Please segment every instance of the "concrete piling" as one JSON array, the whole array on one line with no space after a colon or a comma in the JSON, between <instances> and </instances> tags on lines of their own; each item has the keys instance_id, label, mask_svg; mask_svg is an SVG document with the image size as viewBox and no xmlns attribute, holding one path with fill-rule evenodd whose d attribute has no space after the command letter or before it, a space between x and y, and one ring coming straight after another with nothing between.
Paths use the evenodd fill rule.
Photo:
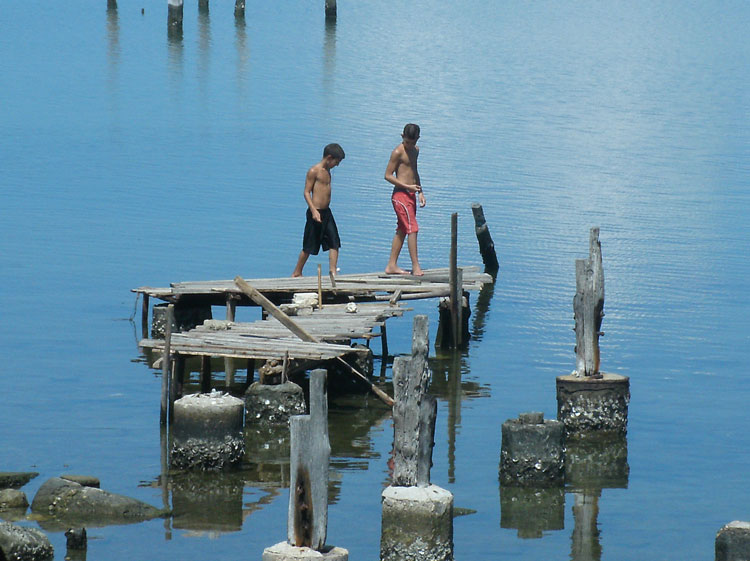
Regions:
<instances>
[{"instance_id":1,"label":"concrete piling","mask_svg":"<svg viewBox=\"0 0 750 561\"><path fill-rule=\"evenodd\" d=\"M187 331L212 319L212 314L211 307L204 305L196 306L174 305L174 331ZM152 307L151 338L156 339L165 338L168 304L159 304Z\"/></svg>"},{"instance_id":2,"label":"concrete piling","mask_svg":"<svg viewBox=\"0 0 750 561\"><path fill-rule=\"evenodd\" d=\"M168 35L171 37L182 37L183 25L183 0L168 0Z\"/></svg>"},{"instance_id":3,"label":"concrete piling","mask_svg":"<svg viewBox=\"0 0 750 561\"><path fill-rule=\"evenodd\" d=\"M337 15L337 0L325 0L325 13L326 19L336 19Z\"/></svg>"},{"instance_id":4,"label":"concrete piling","mask_svg":"<svg viewBox=\"0 0 750 561\"><path fill-rule=\"evenodd\" d=\"M236 466L241 460L244 453L243 427L244 423L244 404L242 400L220 392L215 391L209 394L195 394L186 396L174 402L173 442L170 455L170 464L177 469L192 469L215 470Z\"/></svg>"},{"instance_id":5,"label":"concrete piling","mask_svg":"<svg viewBox=\"0 0 750 561\"><path fill-rule=\"evenodd\" d=\"M629 377L604 373L600 373L600 378L581 377L574 374L557 377L556 383L557 393L557 417L565 426L566 438L577 438L589 436L598 433L602 435L606 433L626 435L627 429L627 420L630 397Z\"/></svg>"},{"instance_id":6,"label":"concrete piling","mask_svg":"<svg viewBox=\"0 0 750 561\"><path fill-rule=\"evenodd\" d=\"M246 417L249 423L261 422L265 423L286 425L291 417L295 415L303 415L306 410L303 391L300 386L292 382L286 382L282 384L271 385L255 382L249 386L244 395Z\"/></svg>"},{"instance_id":7,"label":"concrete piling","mask_svg":"<svg viewBox=\"0 0 750 561\"><path fill-rule=\"evenodd\" d=\"M734 521L722 527L716 535L715 544L715 561L745 561L750 559L750 522L744 521Z\"/></svg>"},{"instance_id":8,"label":"concrete piling","mask_svg":"<svg viewBox=\"0 0 750 561\"><path fill-rule=\"evenodd\" d=\"M517 419L511 419L503 423L499 473L500 481L502 485L539 487L550 486L562 486L564 482L564 439L563 424L555 420L545 420L542 412L521 413Z\"/></svg>"}]
</instances>

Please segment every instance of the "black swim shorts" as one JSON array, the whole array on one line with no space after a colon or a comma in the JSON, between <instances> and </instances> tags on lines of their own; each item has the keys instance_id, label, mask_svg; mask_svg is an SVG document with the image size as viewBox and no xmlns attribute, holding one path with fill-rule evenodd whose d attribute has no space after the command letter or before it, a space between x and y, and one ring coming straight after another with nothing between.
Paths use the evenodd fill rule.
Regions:
<instances>
[{"instance_id":1,"label":"black swim shorts","mask_svg":"<svg viewBox=\"0 0 750 561\"><path fill-rule=\"evenodd\" d=\"M303 251L312 255L318 255L321 244L324 251L331 249L339 249L341 244L337 227L330 208L320 209L321 223L314 221L309 207L306 213L306 222L303 237Z\"/></svg>"}]
</instances>

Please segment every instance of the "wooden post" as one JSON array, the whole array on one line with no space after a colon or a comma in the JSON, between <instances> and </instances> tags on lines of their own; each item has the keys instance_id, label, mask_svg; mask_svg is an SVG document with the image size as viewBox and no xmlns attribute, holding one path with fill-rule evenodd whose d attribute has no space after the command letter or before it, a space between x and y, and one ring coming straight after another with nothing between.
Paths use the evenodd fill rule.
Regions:
<instances>
[{"instance_id":1,"label":"wooden post","mask_svg":"<svg viewBox=\"0 0 750 561\"><path fill-rule=\"evenodd\" d=\"M235 322L236 306L236 300L232 294L227 294L226 299L226 320L231 322Z\"/></svg>"},{"instance_id":2,"label":"wooden post","mask_svg":"<svg viewBox=\"0 0 750 561\"><path fill-rule=\"evenodd\" d=\"M211 390L211 360L210 356L204 355L201 358L201 393L209 393Z\"/></svg>"},{"instance_id":3,"label":"wooden post","mask_svg":"<svg viewBox=\"0 0 750 561\"><path fill-rule=\"evenodd\" d=\"M462 297L462 280L457 265L457 213L451 214L451 241L449 271L450 309L452 329L452 338L453 348L459 348L462 342L462 323L461 319Z\"/></svg>"},{"instance_id":4,"label":"wooden post","mask_svg":"<svg viewBox=\"0 0 750 561\"><path fill-rule=\"evenodd\" d=\"M160 423L166 425L169 413L169 383L171 375L171 342L172 326L174 319L174 304L169 304L167 308L167 312L165 330L165 340L162 361L162 390L160 416Z\"/></svg>"},{"instance_id":5,"label":"wooden post","mask_svg":"<svg viewBox=\"0 0 750 561\"><path fill-rule=\"evenodd\" d=\"M429 467L424 464L431 464L431 446L429 446L429 460L421 453L427 451L426 441L432 440L431 428L421 422L421 405L424 399L430 379L430 373L427 367L428 335L428 316L418 315L414 317L411 358L399 356L394 359L393 370L393 379L395 403L393 410L394 442L394 461L393 486L417 486L419 472L424 480L425 468L429 485ZM422 436L422 430L428 433Z\"/></svg>"},{"instance_id":6,"label":"wooden post","mask_svg":"<svg viewBox=\"0 0 750 561\"><path fill-rule=\"evenodd\" d=\"M325 0L325 13L326 19L336 19L337 15L337 4L336 0Z\"/></svg>"},{"instance_id":7,"label":"wooden post","mask_svg":"<svg viewBox=\"0 0 750 561\"><path fill-rule=\"evenodd\" d=\"M145 293L142 293L142 338L147 339L149 336L148 316L149 312L149 295Z\"/></svg>"},{"instance_id":8,"label":"wooden post","mask_svg":"<svg viewBox=\"0 0 750 561\"><path fill-rule=\"evenodd\" d=\"M181 36L183 29L183 0L168 0L168 32L170 36Z\"/></svg>"},{"instance_id":9,"label":"wooden post","mask_svg":"<svg viewBox=\"0 0 750 561\"><path fill-rule=\"evenodd\" d=\"M382 354L381 359L383 364L387 363L388 353L388 348L387 333L386 324L384 320L380 328L381 336L381 343L382 347L381 354Z\"/></svg>"},{"instance_id":10,"label":"wooden post","mask_svg":"<svg viewBox=\"0 0 750 561\"><path fill-rule=\"evenodd\" d=\"M437 410L437 400L434 396L428 395L424 395L419 410L419 416L417 476L416 478L417 486L426 487L430 485L430 473L432 465L432 453L434 445L434 438Z\"/></svg>"},{"instance_id":11,"label":"wooden post","mask_svg":"<svg viewBox=\"0 0 750 561\"><path fill-rule=\"evenodd\" d=\"M117 10L117 1L115 0L107 0L107 10Z\"/></svg>"},{"instance_id":12,"label":"wooden post","mask_svg":"<svg viewBox=\"0 0 750 561\"><path fill-rule=\"evenodd\" d=\"M252 384L254 380L255 368L255 359L249 358L251 359L247 359L247 366L246 385L245 390Z\"/></svg>"},{"instance_id":13,"label":"wooden post","mask_svg":"<svg viewBox=\"0 0 750 561\"><path fill-rule=\"evenodd\" d=\"M600 364L599 338L601 334L601 325L604 314L603 310L604 302L604 279L598 227L590 230L589 258L576 260L576 294L574 298L574 310L576 341L576 371L578 375L593 376L599 376Z\"/></svg>"},{"instance_id":14,"label":"wooden post","mask_svg":"<svg viewBox=\"0 0 750 561\"><path fill-rule=\"evenodd\" d=\"M479 246L481 256L485 267L485 271L494 277L497 273L499 266L494 244L488 228L481 203L474 203L471 205L475 223L475 231Z\"/></svg>"},{"instance_id":15,"label":"wooden post","mask_svg":"<svg viewBox=\"0 0 750 561\"><path fill-rule=\"evenodd\" d=\"M318 288L318 308L320 311L323 307L322 296L322 283L321 268L321 264L318 264L317 268Z\"/></svg>"},{"instance_id":16,"label":"wooden post","mask_svg":"<svg viewBox=\"0 0 750 561\"><path fill-rule=\"evenodd\" d=\"M209 0L199 0L198 5L199 14L200 13L207 14L209 11Z\"/></svg>"},{"instance_id":17,"label":"wooden post","mask_svg":"<svg viewBox=\"0 0 750 561\"><path fill-rule=\"evenodd\" d=\"M328 412L326 382L326 371L319 369L312 372L310 378L310 415L297 415L290 418L291 446L290 457L290 498L288 514L288 542L297 547L309 547L319 552L325 547L327 528L328 474L330 455L330 445L328 435Z\"/></svg>"}]
</instances>

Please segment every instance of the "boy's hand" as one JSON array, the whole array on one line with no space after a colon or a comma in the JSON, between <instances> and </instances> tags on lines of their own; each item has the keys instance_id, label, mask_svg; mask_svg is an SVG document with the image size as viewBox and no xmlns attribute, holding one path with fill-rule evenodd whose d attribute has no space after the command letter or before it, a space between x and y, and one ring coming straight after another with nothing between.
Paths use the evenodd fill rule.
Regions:
<instances>
[{"instance_id":1,"label":"boy's hand","mask_svg":"<svg viewBox=\"0 0 750 561\"><path fill-rule=\"evenodd\" d=\"M321 223L322 221L321 216L318 210L316 209L311 209L311 215L314 221Z\"/></svg>"},{"instance_id":2,"label":"boy's hand","mask_svg":"<svg viewBox=\"0 0 750 561\"><path fill-rule=\"evenodd\" d=\"M419 192L419 201L420 207L424 207L426 204L426 200L421 190Z\"/></svg>"}]
</instances>

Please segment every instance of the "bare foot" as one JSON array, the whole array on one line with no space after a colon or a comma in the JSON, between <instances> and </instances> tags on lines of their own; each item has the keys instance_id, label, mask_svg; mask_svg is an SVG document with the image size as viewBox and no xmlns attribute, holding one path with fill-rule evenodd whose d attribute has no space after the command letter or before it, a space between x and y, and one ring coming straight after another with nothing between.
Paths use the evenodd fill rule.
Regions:
<instances>
[{"instance_id":1,"label":"bare foot","mask_svg":"<svg viewBox=\"0 0 750 561\"><path fill-rule=\"evenodd\" d=\"M293 279L294 278L298 277L302 277L302 274L300 273L296 273L296 272L292 274Z\"/></svg>"},{"instance_id":2,"label":"bare foot","mask_svg":"<svg viewBox=\"0 0 750 561\"><path fill-rule=\"evenodd\" d=\"M401 275L409 274L409 272L399 267L392 268L390 267L386 267L385 272L387 274L403 274Z\"/></svg>"},{"instance_id":3,"label":"bare foot","mask_svg":"<svg viewBox=\"0 0 750 561\"><path fill-rule=\"evenodd\" d=\"M418 269L415 269L410 273L414 276L424 276L424 273L422 269L420 268L416 268Z\"/></svg>"}]
</instances>

